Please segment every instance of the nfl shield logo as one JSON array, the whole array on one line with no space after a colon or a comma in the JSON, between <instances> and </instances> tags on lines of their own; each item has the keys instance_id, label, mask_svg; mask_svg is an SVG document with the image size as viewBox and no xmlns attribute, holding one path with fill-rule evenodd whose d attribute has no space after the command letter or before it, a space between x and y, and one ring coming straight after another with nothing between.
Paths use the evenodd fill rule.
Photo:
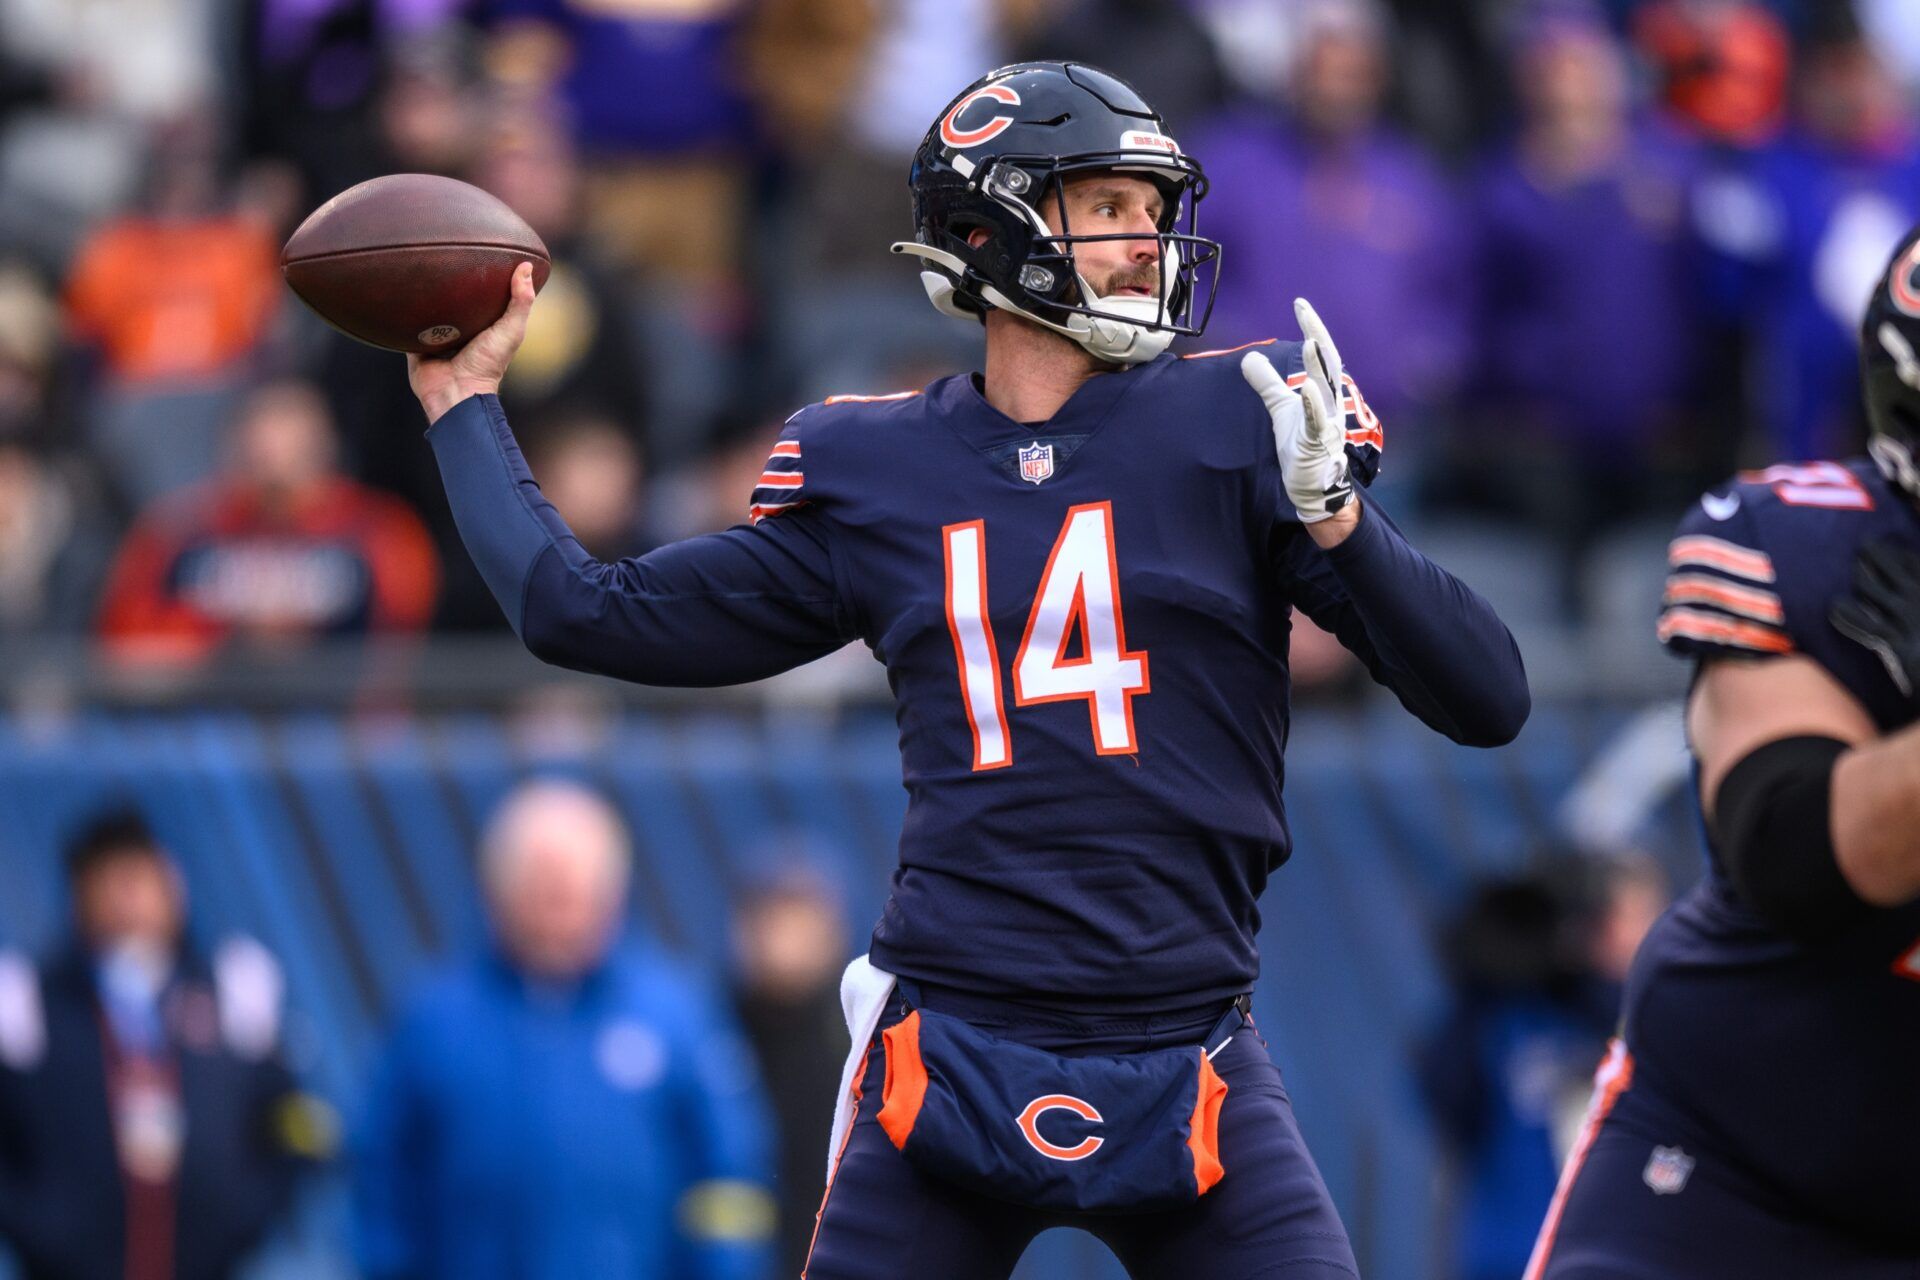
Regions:
<instances>
[{"instance_id":1,"label":"nfl shield logo","mask_svg":"<svg viewBox=\"0 0 1920 1280\"><path fill-rule=\"evenodd\" d=\"M1053 474L1053 445L1036 442L1017 450L1021 477L1031 483L1039 484Z\"/></svg>"},{"instance_id":2,"label":"nfl shield logo","mask_svg":"<svg viewBox=\"0 0 1920 1280\"><path fill-rule=\"evenodd\" d=\"M1655 1146L1643 1173L1643 1182L1658 1195L1676 1194L1683 1190L1695 1165L1695 1160L1678 1147Z\"/></svg>"}]
</instances>

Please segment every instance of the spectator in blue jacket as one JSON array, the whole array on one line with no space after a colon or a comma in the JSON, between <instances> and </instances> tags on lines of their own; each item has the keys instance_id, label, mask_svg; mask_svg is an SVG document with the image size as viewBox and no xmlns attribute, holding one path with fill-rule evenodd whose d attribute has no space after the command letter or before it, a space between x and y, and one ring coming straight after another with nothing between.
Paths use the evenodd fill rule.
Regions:
<instances>
[{"instance_id":1,"label":"spectator in blue jacket","mask_svg":"<svg viewBox=\"0 0 1920 1280\"><path fill-rule=\"evenodd\" d=\"M0 1244L16 1251L23 1280L230 1280L287 1212L303 1167L327 1154L334 1125L325 1105L301 1093L281 1054L282 975L277 962L259 942L232 936L208 951L194 945L187 926L185 885L180 869L141 816L129 809L91 816L68 843L65 860L74 913L72 933L43 964L0 950Z\"/></svg>"},{"instance_id":2,"label":"spectator in blue jacket","mask_svg":"<svg viewBox=\"0 0 1920 1280\"><path fill-rule=\"evenodd\" d=\"M771 1135L752 1057L712 991L657 952L620 936L630 860L627 833L609 803L583 786L540 780L511 795L483 837L481 872L495 939L491 947L424 990L401 1018L374 1077L361 1127L355 1188L359 1259L368 1280L759 1280L769 1264L775 1211L767 1187Z\"/></svg>"}]
</instances>

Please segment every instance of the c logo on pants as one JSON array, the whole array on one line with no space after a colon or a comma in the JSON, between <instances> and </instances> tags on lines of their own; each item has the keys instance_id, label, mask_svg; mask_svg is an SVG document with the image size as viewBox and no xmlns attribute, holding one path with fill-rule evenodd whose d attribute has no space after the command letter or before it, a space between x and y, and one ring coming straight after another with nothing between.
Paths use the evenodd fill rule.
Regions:
<instances>
[{"instance_id":1,"label":"c logo on pants","mask_svg":"<svg viewBox=\"0 0 1920 1280\"><path fill-rule=\"evenodd\" d=\"M1069 1111L1094 1124L1102 1123L1103 1117L1093 1106L1079 1098L1068 1095L1054 1094L1039 1096L1029 1103L1018 1117L1018 1123L1027 1141L1043 1156L1060 1161L1078 1161L1091 1155L1104 1144L1104 1139L1090 1135L1071 1147L1063 1147L1047 1141L1038 1131L1037 1122L1042 1115L1053 1110Z\"/></svg>"}]
</instances>

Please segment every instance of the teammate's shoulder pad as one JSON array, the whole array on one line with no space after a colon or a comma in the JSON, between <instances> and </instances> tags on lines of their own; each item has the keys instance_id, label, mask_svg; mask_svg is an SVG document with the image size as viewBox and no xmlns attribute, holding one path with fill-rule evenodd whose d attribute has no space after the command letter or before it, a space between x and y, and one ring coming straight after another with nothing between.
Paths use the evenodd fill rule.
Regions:
<instances>
[{"instance_id":1,"label":"teammate's shoulder pad","mask_svg":"<svg viewBox=\"0 0 1920 1280\"><path fill-rule=\"evenodd\" d=\"M1786 600L1808 591L1809 582L1792 580L1796 571L1804 577L1809 563L1824 565L1848 559L1852 537L1866 532L1866 524L1851 530L1849 515L1872 512L1885 497L1874 492L1878 477L1871 470L1832 461L1779 465L1739 474L1732 482L1707 492L1685 513L1668 548L1668 573L1658 628L1659 639L1677 653L1697 657L1718 653L1783 654L1796 650L1786 615Z\"/></svg>"}]
</instances>

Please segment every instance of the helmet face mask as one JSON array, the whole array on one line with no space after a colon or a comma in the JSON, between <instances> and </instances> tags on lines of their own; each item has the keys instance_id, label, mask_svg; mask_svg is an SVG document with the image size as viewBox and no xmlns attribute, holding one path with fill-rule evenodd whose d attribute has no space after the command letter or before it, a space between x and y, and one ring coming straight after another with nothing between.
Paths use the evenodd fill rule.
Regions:
<instances>
[{"instance_id":1,"label":"helmet face mask","mask_svg":"<svg viewBox=\"0 0 1920 1280\"><path fill-rule=\"evenodd\" d=\"M1012 312L1077 342L1099 359L1126 364L1154 358L1178 335L1199 335L1211 310L1221 247L1198 234L1195 207L1208 188L1203 170L1162 131L1160 119L1128 86L1098 70L1071 63L1035 63L994 71L955 99L921 144L910 175L917 235L915 241L896 244L893 251L921 258L923 282L935 307L950 315L982 317L989 307ZM1138 232L1076 234L1069 220L1067 193L1072 180L1098 173L1146 179L1158 188L1164 204L1156 230L1159 287L1152 296L1099 296L1084 272L1076 246L1150 238Z\"/></svg>"}]
</instances>

